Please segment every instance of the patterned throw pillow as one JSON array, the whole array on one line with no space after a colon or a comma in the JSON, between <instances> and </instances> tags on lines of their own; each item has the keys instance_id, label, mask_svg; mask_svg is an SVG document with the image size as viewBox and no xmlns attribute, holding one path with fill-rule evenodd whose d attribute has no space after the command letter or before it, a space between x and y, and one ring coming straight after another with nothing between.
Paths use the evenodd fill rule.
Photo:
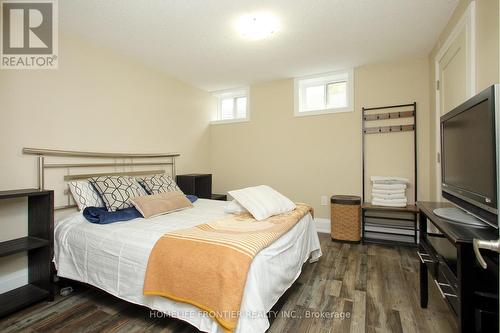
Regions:
<instances>
[{"instance_id":1,"label":"patterned throw pillow","mask_svg":"<svg viewBox=\"0 0 500 333\"><path fill-rule=\"evenodd\" d=\"M130 198L134 197L147 195L143 188L141 187L133 177L123 176L102 176L89 179L91 183L99 193L105 204L108 211L114 211L125 208L131 207Z\"/></svg>"},{"instance_id":2,"label":"patterned throw pillow","mask_svg":"<svg viewBox=\"0 0 500 333\"><path fill-rule=\"evenodd\" d=\"M92 185L90 183L87 179L82 181L73 181L69 182L69 188L75 202L81 211L87 207L103 207L105 206L103 201Z\"/></svg>"},{"instance_id":3,"label":"patterned throw pillow","mask_svg":"<svg viewBox=\"0 0 500 333\"><path fill-rule=\"evenodd\" d=\"M166 192L170 192L177 191L182 192L176 183L169 175L160 174L155 175L139 179L140 183L149 194L157 194Z\"/></svg>"}]
</instances>

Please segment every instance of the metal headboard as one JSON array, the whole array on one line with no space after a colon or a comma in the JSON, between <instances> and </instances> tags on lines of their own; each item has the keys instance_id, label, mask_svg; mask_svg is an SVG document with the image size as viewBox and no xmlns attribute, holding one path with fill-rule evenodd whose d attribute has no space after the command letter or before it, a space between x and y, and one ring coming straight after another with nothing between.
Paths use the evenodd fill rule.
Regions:
<instances>
[{"instance_id":1,"label":"metal headboard","mask_svg":"<svg viewBox=\"0 0 500 333\"><path fill-rule=\"evenodd\" d=\"M84 179L106 175L118 175L141 176L165 173L168 166L170 167L172 176L175 180L176 170L175 158L181 155L178 153L148 153L144 154L130 153L112 153L94 152L72 151L32 148L24 147L22 152L26 155L38 155L38 189L44 189L45 183L45 173L47 169L64 169L69 170L73 168L101 168L132 167L149 167L153 166L164 167L164 169L155 170L129 171L116 171L100 173L67 174L63 176L65 182L80 179ZM114 162L99 162L77 163L47 163L46 157L79 158L106 159L110 160L114 159ZM76 204L70 204L70 199L71 195L67 189L63 192L68 198L68 205L55 207L55 210L59 210L76 207ZM116 159L130 159L130 162L117 162Z\"/></svg>"}]
</instances>

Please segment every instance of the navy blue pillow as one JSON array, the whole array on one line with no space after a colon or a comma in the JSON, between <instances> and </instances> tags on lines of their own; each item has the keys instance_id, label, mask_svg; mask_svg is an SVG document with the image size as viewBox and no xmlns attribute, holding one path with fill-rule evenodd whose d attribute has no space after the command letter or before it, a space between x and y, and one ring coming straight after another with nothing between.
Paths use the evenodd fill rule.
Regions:
<instances>
[{"instance_id":1,"label":"navy blue pillow","mask_svg":"<svg viewBox=\"0 0 500 333\"><path fill-rule=\"evenodd\" d=\"M186 195L186 197L191 201L189 202L193 203L198 200L198 197L194 195Z\"/></svg>"},{"instance_id":2,"label":"navy blue pillow","mask_svg":"<svg viewBox=\"0 0 500 333\"><path fill-rule=\"evenodd\" d=\"M83 211L83 215L89 222L99 224L106 224L118 222L131 220L136 218L143 217L140 213L135 207L131 207L119 210L112 212L103 207L86 207Z\"/></svg>"}]
</instances>

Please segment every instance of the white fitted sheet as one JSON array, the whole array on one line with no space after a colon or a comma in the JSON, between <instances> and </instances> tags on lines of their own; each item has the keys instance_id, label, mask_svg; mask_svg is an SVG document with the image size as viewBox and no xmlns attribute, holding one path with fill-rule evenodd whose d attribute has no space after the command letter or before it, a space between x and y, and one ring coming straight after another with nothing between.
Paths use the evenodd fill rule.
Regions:
<instances>
[{"instance_id":1,"label":"white fitted sheet","mask_svg":"<svg viewBox=\"0 0 500 333\"><path fill-rule=\"evenodd\" d=\"M149 255L156 241L167 232L191 227L218 219L227 214L223 211L227 202L198 199L192 208L146 220L142 218L105 225L92 224L85 220L81 212L75 213L56 223L55 230L55 255L54 260L59 276L90 284L126 301L142 305L188 322L204 332L223 333L222 329L215 321L192 305L157 296L143 296L143 283ZM292 229L256 256L251 265L247 278L236 332L264 332L270 327L266 314L300 274L302 265L309 257L311 262L316 260L322 255L313 217L308 213Z\"/></svg>"}]
</instances>

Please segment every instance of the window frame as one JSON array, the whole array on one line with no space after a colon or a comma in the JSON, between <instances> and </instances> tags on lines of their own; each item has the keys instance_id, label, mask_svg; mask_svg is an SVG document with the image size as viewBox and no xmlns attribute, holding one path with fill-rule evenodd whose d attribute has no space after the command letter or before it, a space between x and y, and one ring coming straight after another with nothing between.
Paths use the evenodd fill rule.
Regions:
<instances>
[{"instance_id":1,"label":"window frame","mask_svg":"<svg viewBox=\"0 0 500 333\"><path fill-rule=\"evenodd\" d=\"M217 118L211 121L211 124L221 124L243 122L248 122L250 119L249 87L243 87L245 88L230 89L219 91L214 92L211 94L217 98ZM232 108L233 118L231 119L222 119L222 100L226 99L231 97L233 100L233 110ZM246 98L246 116L243 118L235 118L237 111L237 98Z\"/></svg>"},{"instance_id":2,"label":"window frame","mask_svg":"<svg viewBox=\"0 0 500 333\"><path fill-rule=\"evenodd\" d=\"M352 68L346 70L342 70L320 74L300 77L294 79L294 116L298 117L349 112L354 112L354 72ZM329 107L328 102L328 85L334 83L338 83L341 82L346 82L347 103L347 107ZM323 86L324 89L325 103L324 107L313 109L305 109L305 93L306 89L315 86Z\"/></svg>"}]
</instances>

